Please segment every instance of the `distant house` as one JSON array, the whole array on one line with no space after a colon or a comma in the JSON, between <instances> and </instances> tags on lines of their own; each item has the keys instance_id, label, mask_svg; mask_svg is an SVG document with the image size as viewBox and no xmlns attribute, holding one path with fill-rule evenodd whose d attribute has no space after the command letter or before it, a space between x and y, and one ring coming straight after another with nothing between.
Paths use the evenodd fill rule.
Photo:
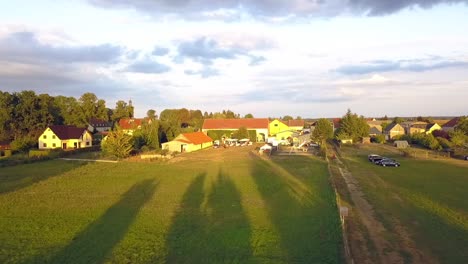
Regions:
<instances>
[{"instance_id":1,"label":"distant house","mask_svg":"<svg viewBox=\"0 0 468 264\"><path fill-rule=\"evenodd\" d=\"M248 118L244 119L205 119L202 128L202 132L207 133L210 131L226 131L230 133L234 133L236 131L240 128L243 127L247 128L247 130L255 130L256 134L256 138L258 142L264 142L269 134L269 122L268 118ZM230 137L230 134L225 136Z\"/></svg>"},{"instance_id":2,"label":"distant house","mask_svg":"<svg viewBox=\"0 0 468 264\"><path fill-rule=\"evenodd\" d=\"M407 129L408 134L421 133L429 134L436 130L441 130L442 128L436 123L428 124L430 123L418 122L420 123L416 123L410 126L408 130Z\"/></svg>"},{"instance_id":3,"label":"distant house","mask_svg":"<svg viewBox=\"0 0 468 264\"><path fill-rule=\"evenodd\" d=\"M181 134L171 141L162 144L162 149L166 149L172 152L192 152L198 150L204 149L213 146L213 140L203 132L195 132L191 133L185 133Z\"/></svg>"},{"instance_id":4,"label":"distant house","mask_svg":"<svg viewBox=\"0 0 468 264\"><path fill-rule=\"evenodd\" d=\"M303 130L305 125L305 121L300 119L295 119L297 120L288 120L287 122L283 122L292 130L297 131L301 131Z\"/></svg>"},{"instance_id":5,"label":"distant house","mask_svg":"<svg viewBox=\"0 0 468 264\"><path fill-rule=\"evenodd\" d=\"M450 120L442 126L442 130L446 131L447 132L453 131L458 124L461 120L461 117L456 117Z\"/></svg>"},{"instance_id":6,"label":"distant house","mask_svg":"<svg viewBox=\"0 0 468 264\"><path fill-rule=\"evenodd\" d=\"M109 122L101 119L93 118L89 120L88 127L88 131L92 132L90 133L103 132L110 131L112 128L112 122Z\"/></svg>"},{"instance_id":7,"label":"distant house","mask_svg":"<svg viewBox=\"0 0 468 264\"><path fill-rule=\"evenodd\" d=\"M369 136L374 136L381 135L382 133L382 127L380 126L372 126L371 128L370 126L369 132Z\"/></svg>"},{"instance_id":8,"label":"distant house","mask_svg":"<svg viewBox=\"0 0 468 264\"><path fill-rule=\"evenodd\" d=\"M83 148L92 146L92 136L90 132L85 128L79 128L75 126L59 125L54 125L46 128L43 133L39 136L38 141L38 145L39 149L53 149L57 148L68 149L72 149Z\"/></svg>"},{"instance_id":9,"label":"distant house","mask_svg":"<svg viewBox=\"0 0 468 264\"><path fill-rule=\"evenodd\" d=\"M0 150L6 150L11 149L11 142L10 140L6 140L4 141L0 141Z\"/></svg>"},{"instance_id":10,"label":"distant house","mask_svg":"<svg viewBox=\"0 0 468 264\"><path fill-rule=\"evenodd\" d=\"M123 132L129 135L133 135L134 131L140 129L141 129L143 122L144 124L145 119L141 118L123 118L119 120L119 128L123 130Z\"/></svg>"},{"instance_id":11,"label":"distant house","mask_svg":"<svg viewBox=\"0 0 468 264\"><path fill-rule=\"evenodd\" d=\"M387 139L392 139L399 135L404 135L405 133L405 129L399 124L395 123L391 123L385 128L384 133Z\"/></svg>"},{"instance_id":12,"label":"distant house","mask_svg":"<svg viewBox=\"0 0 468 264\"><path fill-rule=\"evenodd\" d=\"M340 129L340 126L341 118L334 118L330 120L332 122L333 130L334 131L336 131L339 127Z\"/></svg>"}]
</instances>

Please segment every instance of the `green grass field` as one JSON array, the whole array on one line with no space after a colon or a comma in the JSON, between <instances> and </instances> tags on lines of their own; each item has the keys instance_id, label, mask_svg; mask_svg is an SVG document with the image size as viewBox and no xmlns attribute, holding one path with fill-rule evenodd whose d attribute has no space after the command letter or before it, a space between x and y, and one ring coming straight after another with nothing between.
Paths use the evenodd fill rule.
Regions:
<instances>
[{"instance_id":1,"label":"green grass field","mask_svg":"<svg viewBox=\"0 0 468 264\"><path fill-rule=\"evenodd\" d=\"M465 161L445 160L425 160L409 158L405 158L387 148L371 145L372 146L348 147L342 147L343 159L352 173L359 181L368 200L374 205L377 215L389 231L389 235L395 245L401 242L397 236L393 237L391 233L399 231L393 226L397 221L406 229L421 251L434 257L441 263L466 263L468 256L468 165ZM367 156L370 152L396 158L402 164L399 168L377 166L367 161Z\"/></svg>"},{"instance_id":2,"label":"green grass field","mask_svg":"<svg viewBox=\"0 0 468 264\"><path fill-rule=\"evenodd\" d=\"M330 186L326 162L312 157L273 157L269 159L261 159L245 150L226 149L214 149L182 156L179 162L169 163L84 163L55 160L0 169L0 263L341 263L341 233L334 193Z\"/></svg>"}]
</instances>

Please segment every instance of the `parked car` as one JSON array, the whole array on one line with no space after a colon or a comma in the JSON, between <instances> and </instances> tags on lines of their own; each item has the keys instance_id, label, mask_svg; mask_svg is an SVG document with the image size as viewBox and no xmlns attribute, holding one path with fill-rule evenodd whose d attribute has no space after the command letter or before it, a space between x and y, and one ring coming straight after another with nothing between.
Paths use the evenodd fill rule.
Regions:
<instances>
[{"instance_id":1,"label":"parked car","mask_svg":"<svg viewBox=\"0 0 468 264\"><path fill-rule=\"evenodd\" d=\"M390 159L384 159L380 161L377 164L384 167L389 166L399 167L400 165L400 163L394 160Z\"/></svg>"},{"instance_id":2,"label":"parked car","mask_svg":"<svg viewBox=\"0 0 468 264\"><path fill-rule=\"evenodd\" d=\"M371 162L373 162L374 158L378 158L382 156L375 154L369 154L368 156L368 160Z\"/></svg>"},{"instance_id":3,"label":"parked car","mask_svg":"<svg viewBox=\"0 0 468 264\"><path fill-rule=\"evenodd\" d=\"M389 159L390 158L379 156L381 157L374 157L372 160L373 163L376 164L377 164L381 161L385 159Z\"/></svg>"},{"instance_id":4,"label":"parked car","mask_svg":"<svg viewBox=\"0 0 468 264\"><path fill-rule=\"evenodd\" d=\"M464 155L464 160L468 160L468 155L466 155L465 157Z\"/></svg>"}]
</instances>

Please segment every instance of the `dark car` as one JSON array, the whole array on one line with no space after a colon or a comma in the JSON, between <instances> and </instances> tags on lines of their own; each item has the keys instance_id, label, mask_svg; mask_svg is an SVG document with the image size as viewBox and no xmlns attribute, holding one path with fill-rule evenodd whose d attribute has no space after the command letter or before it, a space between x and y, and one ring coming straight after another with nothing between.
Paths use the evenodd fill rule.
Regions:
<instances>
[{"instance_id":1,"label":"dark car","mask_svg":"<svg viewBox=\"0 0 468 264\"><path fill-rule=\"evenodd\" d=\"M464 157L464 160L468 160L468 155Z\"/></svg>"},{"instance_id":2,"label":"dark car","mask_svg":"<svg viewBox=\"0 0 468 264\"><path fill-rule=\"evenodd\" d=\"M377 164L384 167L388 166L399 167L400 165L400 163L394 160L390 159L382 159L384 160L380 160Z\"/></svg>"},{"instance_id":3,"label":"dark car","mask_svg":"<svg viewBox=\"0 0 468 264\"><path fill-rule=\"evenodd\" d=\"M379 155L375 154L370 154L369 156L368 154L368 159L370 162L374 162L374 159L381 158L383 158Z\"/></svg>"},{"instance_id":4,"label":"dark car","mask_svg":"<svg viewBox=\"0 0 468 264\"><path fill-rule=\"evenodd\" d=\"M374 157L372 161L374 164L378 164L383 160L387 160L390 158L382 157L376 157L375 158Z\"/></svg>"}]
</instances>

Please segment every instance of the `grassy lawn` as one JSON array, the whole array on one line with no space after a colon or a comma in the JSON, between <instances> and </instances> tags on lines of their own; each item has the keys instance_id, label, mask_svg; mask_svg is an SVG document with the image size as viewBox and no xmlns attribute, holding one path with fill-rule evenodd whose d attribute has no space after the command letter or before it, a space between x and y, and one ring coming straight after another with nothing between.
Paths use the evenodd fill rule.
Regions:
<instances>
[{"instance_id":1,"label":"grassy lawn","mask_svg":"<svg viewBox=\"0 0 468 264\"><path fill-rule=\"evenodd\" d=\"M377 215L389 231L397 233L397 229L394 225L397 221L406 229L421 251L434 257L441 263L465 263L468 258L468 201L468 163L463 161L435 159L429 160L406 158L400 156L389 148L372 145L357 147L342 147L343 159L352 173L359 181L368 200L374 205ZM370 152L396 158L402 164L399 168L377 166L367 161L367 156ZM395 237L390 237L396 245L401 242L395 234Z\"/></svg>"},{"instance_id":2,"label":"grassy lawn","mask_svg":"<svg viewBox=\"0 0 468 264\"><path fill-rule=\"evenodd\" d=\"M180 156L179 161L164 164L122 162L113 164L101 163L81 163L55 160L0 169L0 263L282 263L341 263L341 234L334 193L329 185L327 167L324 161L311 157L273 157L269 159L261 159L245 150L235 149L213 149Z\"/></svg>"}]
</instances>

